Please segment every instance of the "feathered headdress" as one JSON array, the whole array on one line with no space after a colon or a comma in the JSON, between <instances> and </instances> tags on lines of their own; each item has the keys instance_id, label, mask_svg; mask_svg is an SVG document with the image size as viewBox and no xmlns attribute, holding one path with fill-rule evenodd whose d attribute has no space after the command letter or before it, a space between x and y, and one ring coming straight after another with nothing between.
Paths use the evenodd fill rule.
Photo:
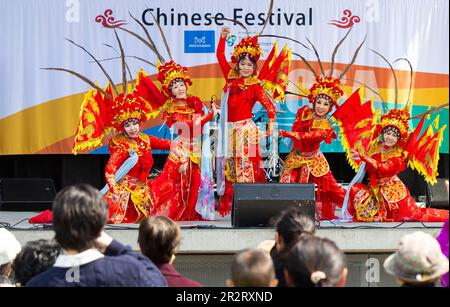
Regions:
<instances>
[{"instance_id":1,"label":"feathered headdress","mask_svg":"<svg viewBox=\"0 0 450 307\"><path fill-rule=\"evenodd\" d=\"M385 128L390 127L395 127L400 133L402 139L406 139L409 134L409 121L411 117L408 111L404 109L392 109L386 114L382 115L379 122L376 126L374 134L375 137L379 135Z\"/></svg>"},{"instance_id":2,"label":"feathered headdress","mask_svg":"<svg viewBox=\"0 0 450 307\"><path fill-rule=\"evenodd\" d=\"M316 77L316 81L310 89L308 97L309 101L313 104L315 104L316 100L319 95L324 95L330 98L332 103L336 107L338 106L338 102L340 98L344 93L342 90L340 80L338 79L334 79L328 74L324 79L320 76Z\"/></svg>"},{"instance_id":3,"label":"feathered headdress","mask_svg":"<svg viewBox=\"0 0 450 307\"><path fill-rule=\"evenodd\" d=\"M291 60L292 49L287 50L285 45L279 54L278 49L277 42L275 42L257 77L263 87L272 99L280 102L284 102L286 88L288 81L288 76ZM261 37L276 37L272 35L263 35L264 30L268 23L273 10L274 0L270 0L267 16L263 24L261 31L254 36L250 36L247 28L240 21L223 17L217 18L215 19L230 21L245 29L246 35L234 48L231 58L232 63L237 64L240 56L245 53L249 55L254 61L258 61L263 56L263 52L258 40ZM238 78L237 67L235 67L230 73L230 78ZM287 38L280 36L275 36L281 38Z\"/></svg>"},{"instance_id":4,"label":"feathered headdress","mask_svg":"<svg viewBox=\"0 0 450 307\"><path fill-rule=\"evenodd\" d=\"M245 53L249 55L255 62L259 60L259 58L263 56L263 52L258 42L258 37L256 36L252 36L254 37L249 36L244 38L234 47L234 51L232 55L231 59L233 63L238 63L238 60L240 55Z\"/></svg>"},{"instance_id":5,"label":"feathered headdress","mask_svg":"<svg viewBox=\"0 0 450 307\"><path fill-rule=\"evenodd\" d=\"M188 69L176 63L173 60L158 66L158 79L162 85L162 89L167 93L168 97L172 97L169 87L172 81L176 79L182 79L186 85L192 85L191 79L187 73Z\"/></svg>"},{"instance_id":6,"label":"feathered headdress","mask_svg":"<svg viewBox=\"0 0 450 307\"><path fill-rule=\"evenodd\" d=\"M389 66L393 74L395 85L395 93L394 108L390 110L384 109L384 114L379 116L380 113L374 111L371 101L363 102L361 95L357 91L347 99L333 115L338 121L342 131L342 142L349 158L351 149L356 150L365 155L386 127L394 127L398 129L401 135L402 142L397 143L401 146L403 154L410 167L417 170L425 179L428 183L435 183L438 174L437 170L437 166L439 158L439 148L441 144L443 136L443 132L446 126L442 127L435 134L431 124L422 135L421 133L424 124L425 116L438 111L447 106L448 102L434 109L412 117L410 113L412 104L410 99L413 77L413 71L411 63L405 58L397 59L394 63L398 61L403 60L409 64L410 70L410 83L407 101L404 107L399 107L398 100L398 89L396 73L391 63L384 57L376 51L371 50L383 59ZM410 128L409 120L418 118L422 118L414 130L410 133ZM349 160L350 164L357 170L359 163Z\"/></svg>"},{"instance_id":7,"label":"feathered headdress","mask_svg":"<svg viewBox=\"0 0 450 307\"><path fill-rule=\"evenodd\" d=\"M351 62L345 67L344 71L340 73L338 77L334 78L333 76L335 59L338 49L348 36L352 28L350 28L345 35L334 48L331 59L330 73L327 76L326 74L317 50L311 41L307 39L315 54L320 68L320 74L317 73L312 66L302 55L296 53L292 53L300 58L305 63L307 67L313 74L316 77L315 82L309 90L307 97L310 102L315 105L318 95L325 95L331 99L333 105L337 108L339 104L339 100L344 93L342 89L341 80L349 70L354 63L360 50L366 39L366 37L356 49L353 55Z\"/></svg>"},{"instance_id":8,"label":"feathered headdress","mask_svg":"<svg viewBox=\"0 0 450 307\"><path fill-rule=\"evenodd\" d=\"M164 96L157 94L151 81L144 71L139 71L136 79L136 83L134 82L129 69L125 61L125 56L120 39L115 31L116 38L119 46L122 62L122 90L121 94L104 68L96 58L88 51L83 47L68 39L68 41L86 52L98 65L109 81L107 86L103 89L86 77L72 70L61 68L42 68L48 70L63 71L72 74L87 83L92 87L85 95L81 106L79 123L74 140L74 145L72 151L75 154L81 150L95 147L101 145L103 138L107 132L114 130L121 130L124 122L129 119L137 119L142 123L148 119L152 113L160 109L165 101ZM128 71L131 85L127 83L126 69Z\"/></svg>"}]
</instances>

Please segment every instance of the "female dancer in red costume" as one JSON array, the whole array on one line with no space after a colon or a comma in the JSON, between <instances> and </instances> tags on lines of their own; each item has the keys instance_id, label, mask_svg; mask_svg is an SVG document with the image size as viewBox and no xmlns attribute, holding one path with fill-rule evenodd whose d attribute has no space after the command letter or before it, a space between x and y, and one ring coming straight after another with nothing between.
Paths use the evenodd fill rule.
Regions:
<instances>
[{"instance_id":1,"label":"female dancer in red costume","mask_svg":"<svg viewBox=\"0 0 450 307\"><path fill-rule=\"evenodd\" d=\"M215 105L211 105L211 111L206 116L203 111L203 104L198 97L187 94L187 86L192 84L191 80L187 73L187 68L170 61L158 67L159 72L158 77L163 91L156 95L165 95L165 109L164 116L167 126L177 128L178 132L177 138L173 141L172 146L163 171L153 183L156 189L170 193L170 200L150 212L151 215L163 214L174 220L202 220L201 215L195 210L200 191L201 181L200 165L201 155L201 145L202 128L204 124L211 120L215 113L213 109Z\"/></svg>"},{"instance_id":2,"label":"female dancer in red costume","mask_svg":"<svg viewBox=\"0 0 450 307\"><path fill-rule=\"evenodd\" d=\"M327 220L335 219L334 210L336 205L341 206L345 195L345 191L336 181L332 174L328 163L324 155L319 151L321 143L324 141L329 144L336 135L334 130L331 125L330 121L326 115L331 111L333 106L337 107L337 103L343 92L341 89L339 80L333 80L330 75L324 79L317 77L316 81L310 90L309 101L313 104L313 108L306 106L301 107L298 111L291 132L280 130L280 136L291 138L294 144L293 149L286 159L280 178L280 182L285 183L305 183L312 182L317 185L316 200L316 209L319 213L320 219Z\"/></svg>"},{"instance_id":3,"label":"female dancer in red costume","mask_svg":"<svg viewBox=\"0 0 450 307\"><path fill-rule=\"evenodd\" d=\"M258 100L267 111L269 121L266 136L272 135L274 127L276 114L274 105L261 85L257 75L257 62L262 53L257 37L247 37L241 40L235 47L231 59L235 66L231 68L224 55L226 39L230 32L229 27L223 27L217 50L217 56L220 67L226 81L222 98L221 119L226 121L221 128L226 128L225 136L226 140L223 148L229 147L220 154L225 155L225 165L223 166L224 186L218 178L218 191L221 196L218 211L223 216L230 212L233 196L233 182L245 183L266 182L260 153L259 142L262 136L253 120L252 109Z\"/></svg>"},{"instance_id":4,"label":"female dancer in red costume","mask_svg":"<svg viewBox=\"0 0 450 307\"><path fill-rule=\"evenodd\" d=\"M127 81L125 57L121 42L116 32L116 38L120 50L122 65L122 87L120 92L105 69L95 57L83 47L70 40L71 43L80 48L90 56L100 68L108 80L108 85L103 89L95 83L79 73L63 68L44 68L48 70L53 70L67 72L89 84L92 88L85 95L81 107L79 123L74 140L73 153L76 154L79 150L91 149L102 145L105 134L110 135L109 145L110 157L105 170L105 176L107 184L101 191L109 205L109 223L136 223L148 216L157 203L165 201L161 196L152 191L152 186L147 179L153 164L152 149L170 149L170 141L147 135L140 131L140 127L149 117L151 113L158 111L162 107L161 102L157 101L152 94L153 90L151 80L143 71L139 71L136 80L134 81L129 70L129 81ZM49 214L46 218L51 220L53 215Z\"/></svg>"},{"instance_id":5,"label":"female dancer in red costume","mask_svg":"<svg viewBox=\"0 0 450 307\"><path fill-rule=\"evenodd\" d=\"M365 162L365 168L369 175L369 185L361 184L361 183L353 185L350 192L349 211L355 221L363 221L368 222L375 221L396 222L405 221L444 222L449 216L448 210L441 210L429 208L421 208L417 206L407 187L402 182L397 175L406 169L409 160L405 155L405 149L407 145L410 115L408 111L394 109L382 116L375 133L374 137L381 136L381 140L373 144L366 153L360 153L356 150L351 150L351 158L356 162ZM423 142L418 141L409 145L425 144L428 148L423 148L414 153L415 149L409 150L410 155L416 154L420 151L426 152L431 159L435 159L439 144L438 138L442 138L442 129L436 135L432 136L425 134ZM425 163L433 164L432 160ZM410 159L414 160L412 155Z\"/></svg>"},{"instance_id":6,"label":"female dancer in red costume","mask_svg":"<svg viewBox=\"0 0 450 307\"><path fill-rule=\"evenodd\" d=\"M144 26L146 37L124 28L119 28L145 43L161 62L156 65L158 69L158 80L162 86L158 88L149 77L144 80L152 104L159 105L166 123L169 128L173 127L178 132L178 136L172 141L169 154L162 172L150 183L152 197L158 201L150 208L149 215L165 215L174 220L200 220L204 218L213 219L215 203L206 200L213 199L213 188L212 179L206 175L202 177L200 166L202 155L202 129L205 124L210 121L215 114L213 104L208 115L204 114L202 101L197 97L188 94L188 86L193 84L187 73L187 68L175 63L172 59L169 46L164 44L171 61L166 61L157 48ZM164 42L168 41L162 29L158 26ZM199 200L199 194L206 195ZM141 27L144 25L138 22Z\"/></svg>"},{"instance_id":7,"label":"female dancer in red costume","mask_svg":"<svg viewBox=\"0 0 450 307\"><path fill-rule=\"evenodd\" d=\"M148 119L150 113L157 111L160 106L154 103L152 97L148 94L150 90L147 86L148 78L143 71L139 72L135 84L131 79L131 88L127 81L125 70L123 74L122 93L120 93L100 63L89 53L100 67L110 81L104 90L93 82L78 73L62 68L49 68L49 70L57 70L71 73L91 85L94 89L85 94L81 108L79 124L75 137L73 151L74 155L81 150L100 146L106 133L113 135L109 142L110 158L106 166L105 175L107 186L102 190L109 205L109 223L137 223L147 216L154 206L162 200L152 191L152 187L147 179L153 164L152 149L170 149L170 141L150 136L140 132L140 125ZM123 68L125 67L123 52L122 54Z\"/></svg>"},{"instance_id":8,"label":"female dancer in red costume","mask_svg":"<svg viewBox=\"0 0 450 307\"><path fill-rule=\"evenodd\" d=\"M443 136L444 127L435 133L431 124L419 138L424 123L425 115L417 115L413 118L423 117L413 133L409 134L409 125L411 105L408 96L408 100L404 108L398 108L397 85L397 79L392 64L379 54L389 65L393 73L396 87L395 108L387 112L377 119L371 101L363 103L362 98L358 91L351 95L340 107L334 116L339 122L342 133L342 141L351 165L358 173L350 184L342 211L344 220L350 218L354 221L369 222L375 221L384 222L402 222L407 221L442 222L447 219L449 215L448 210L441 210L418 207L408 189L397 175L409 166L424 176L426 181L432 184L436 182L439 149ZM364 177L366 170L369 177L368 185L360 183ZM412 79L409 87L411 93Z\"/></svg>"},{"instance_id":9,"label":"female dancer in red costume","mask_svg":"<svg viewBox=\"0 0 450 307\"><path fill-rule=\"evenodd\" d=\"M105 195L105 198L110 205L109 210L109 222L114 223L136 223L148 216L154 206L161 201L152 189L151 183L147 179L153 164L152 149L159 149L168 150L170 147L170 141L150 136L140 132L140 126L145 120L142 104L138 103L136 97L128 97L125 101L124 99L118 104L120 108L113 108L115 114L113 122L116 130L120 132L109 141L110 158L105 169L105 175L109 190ZM130 151L137 155L137 162L128 172L124 177L117 181L116 174L119 169L130 156Z\"/></svg>"},{"instance_id":10,"label":"female dancer in red costume","mask_svg":"<svg viewBox=\"0 0 450 307\"><path fill-rule=\"evenodd\" d=\"M327 115L332 111L333 106L339 110L339 100L344 93L340 81L352 64L364 42L364 40L356 50L352 61L336 79L332 77L334 66L334 55L331 60L330 75L325 76L323 67L319 58L317 59L323 75L318 75L309 63L303 58L301 58L316 77L316 81L310 89L307 97L313 108L306 106L301 107L297 112L291 133L280 129L280 136L291 138L293 142L293 149L286 159L280 178L280 182L287 183L305 183L312 182L316 184L316 210L320 219L325 220L335 219L335 205L341 207L345 196L345 191L335 180L325 157L319 150L323 141L329 144L336 138L336 134ZM333 54L336 54L339 47L349 33L349 31L335 48Z\"/></svg>"}]
</instances>

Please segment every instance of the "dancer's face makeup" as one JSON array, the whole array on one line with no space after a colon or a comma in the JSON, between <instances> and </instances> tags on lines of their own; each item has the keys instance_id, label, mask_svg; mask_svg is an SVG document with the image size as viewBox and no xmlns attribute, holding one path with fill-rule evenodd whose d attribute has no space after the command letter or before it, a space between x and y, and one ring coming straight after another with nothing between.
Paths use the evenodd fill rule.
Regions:
<instances>
[{"instance_id":1,"label":"dancer's face makeup","mask_svg":"<svg viewBox=\"0 0 450 307\"><path fill-rule=\"evenodd\" d=\"M136 138L138 136L140 129L140 125L138 121L136 120L130 120L132 121L127 121L123 126L124 130L128 137L132 138Z\"/></svg>"},{"instance_id":2,"label":"dancer's face makeup","mask_svg":"<svg viewBox=\"0 0 450 307\"><path fill-rule=\"evenodd\" d=\"M239 72L239 76L242 77L246 78L252 76L253 73L255 69L255 66L251 60L246 56L240 60L238 64Z\"/></svg>"},{"instance_id":3,"label":"dancer's face makeup","mask_svg":"<svg viewBox=\"0 0 450 307\"><path fill-rule=\"evenodd\" d=\"M318 116L324 116L330 111L331 107L331 102L328 100L324 98L318 98L315 103L315 111Z\"/></svg>"},{"instance_id":4,"label":"dancer's face makeup","mask_svg":"<svg viewBox=\"0 0 450 307\"><path fill-rule=\"evenodd\" d=\"M172 96L178 99L181 99L186 98L187 92L186 86L184 82L182 81L177 81L173 83L171 89Z\"/></svg>"},{"instance_id":5,"label":"dancer's face makeup","mask_svg":"<svg viewBox=\"0 0 450 307\"><path fill-rule=\"evenodd\" d=\"M395 132L393 131L387 131L382 134L382 139L385 146L390 147L395 146L397 143L399 139Z\"/></svg>"}]
</instances>

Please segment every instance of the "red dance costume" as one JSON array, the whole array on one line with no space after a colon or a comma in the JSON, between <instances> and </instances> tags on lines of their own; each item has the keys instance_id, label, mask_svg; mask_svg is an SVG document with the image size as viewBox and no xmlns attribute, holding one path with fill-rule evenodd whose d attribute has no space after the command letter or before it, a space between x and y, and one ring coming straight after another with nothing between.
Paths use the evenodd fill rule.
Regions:
<instances>
[{"instance_id":1,"label":"red dance costume","mask_svg":"<svg viewBox=\"0 0 450 307\"><path fill-rule=\"evenodd\" d=\"M109 189L104 197L109 204L109 223L136 223L145 218L156 204L163 200L152 191L152 187L147 180L148 175L153 164L152 149L170 149L170 141L146 135L141 132L134 138L129 137L124 130L124 124L130 120L140 124L146 121L152 112L158 111L163 106L152 95L152 85L148 76L141 69L138 73L134 88L128 88L128 93L117 94L117 88L113 91L114 85L110 84L103 90L99 88L89 91L85 96L81 109L79 126L75 138L73 152L88 148L96 147L102 144L102 140L106 133L114 132L116 135L110 139L109 144L110 158L106 166L105 175ZM131 149L137 156L137 162L128 172L125 176L116 182L116 172L129 157Z\"/></svg>"},{"instance_id":2,"label":"red dance costume","mask_svg":"<svg viewBox=\"0 0 450 307\"><path fill-rule=\"evenodd\" d=\"M109 210L109 223L136 223L140 221L151 213L153 207L161 201L158 197L152 190L152 186L147 179L153 164L152 149L170 150L170 141L139 133L137 138L127 138L123 132L117 136L111 139L109 143L110 158L106 166L105 175L109 190L104 197L110 205ZM116 183L115 176L117 171L123 163L129 156L129 150L133 150L138 156L138 162L127 174L127 175ZM119 196L118 199L114 199L113 195Z\"/></svg>"},{"instance_id":3,"label":"red dance costume","mask_svg":"<svg viewBox=\"0 0 450 307\"><path fill-rule=\"evenodd\" d=\"M369 185L359 183L351 186L348 207L348 211L353 217L353 221L366 222L378 221L383 222L402 222L407 221L442 222L449 217L448 210L440 210L428 208L421 208L417 206L408 189L397 175L409 166L417 171L431 184L436 183L437 165L439 158L439 147L443 137L444 126L435 133L431 124L419 138L424 122L424 115L413 133L409 133L410 108L408 104L402 109L393 109L377 118L371 101L364 102L358 89L344 102L334 116L339 122L342 133L342 142L351 166L360 173L361 162L365 162L365 169L368 173L369 179ZM383 135L384 131L389 132L394 131L397 139L396 143L390 147L378 139ZM359 153L360 159L351 160L351 150Z\"/></svg>"},{"instance_id":4,"label":"red dance costume","mask_svg":"<svg viewBox=\"0 0 450 307\"><path fill-rule=\"evenodd\" d=\"M293 150L288 156L282 171L280 182L289 183L305 183L312 182L317 185L316 196L316 210L320 219L325 220L335 219L335 205L341 207L345 196L345 191L336 181L332 174L328 163L324 155L319 151L321 143L324 141L329 144L336 136L329 119L325 116L332 110L333 105L339 109L338 102L343 93L340 81L329 76L323 77L317 76L315 82L309 90L308 99L313 106L313 108L305 106L298 110L291 132L281 130L281 136L291 138L294 142ZM328 102L329 106L328 112L322 116L319 116L316 111L316 104L319 99Z\"/></svg>"},{"instance_id":5,"label":"red dance costume","mask_svg":"<svg viewBox=\"0 0 450 307\"><path fill-rule=\"evenodd\" d=\"M205 115L203 111L203 104L198 97L188 95L184 98L180 99L173 97L170 88L172 82L182 81L186 87L193 83L187 73L187 68L170 61L158 67L158 79L161 84L161 91L150 80L153 96L157 101L164 101L164 118L168 127L174 126L178 131L178 136L172 143L168 157L162 173L152 181L153 195L159 200L156 206L151 209L150 215L165 215L174 220L202 220L202 218L195 210L201 182L200 164L201 156L201 146L202 126L214 117L214 112Z\"/></svg>"},{"instance_id":6,"label":"red dance costume","mask_svg":"<svg viewBox=\"0 0 450 307\"><path fill-rule=\"evenodd\" d=\"M246 183L265 182L265 178L259 146L259 142L261 135L257 127L252 119L252 108L258 100L267 111L270 122L274 122L276 115L274 104L266 94L264 89L260 84L259 78L255 75L246 78L240 77L236 67L231 68L225 57L225 37L221 37L217 50L217 56L219 64L226 81L224 89L229 91L227 104L228 112L227 116L228 134L227 138L228 142L228 150L225 169L225 191L221 198L219 203L218 212L223 216L230 212L233 198L233 182ZM257 38L245 38L235 47L235 51L233 55L233 62L237 63L237 59L241 53L248 53L256 62L261 54L259 46L257 42Z\"/></svg>"},{"instance_id":7,"label":"red dance costume","mask_svg":"<svg viewBox=\"0 0 450 307\"><path fill-rule=\"evenodd\" d=\"M281 131L281 136L290 138L294 141L293 149L286 159L280 178L280 182L285 183L305 183L312 182L317 185L316 200L316 209L321 219L326 220L335 219L334 213L335 205L341 206L345 195L345 191L336 181L332 174L328 163L324 155L319 151L321 142L331 143L332 138L336 138L336 134L331 126L329 119L325 117L320 118L316 116L314 111L311 107L304 106L298 110L291 132Z\"/></svg>"},{"instance_id":8,"label":"red dance costume","mask_svg":"<svg viewBox=\"0 0 450 307\"><path fill-rule=\"evenodd\" d=\"M178 136L173 142L170 152L163 170L154 183L157 189L162 191L164 190L170 192L170 200L151 212L152 215L161 214L165 215L174 220L202 220L202 218L195 210L201 182L200 164L201 152L201 144L198 137L201 136L202 126L213 118L215 113L211 112L205 116L202 109L203 104L198 97L193 96L189 96L184 100L184 105L178 105L172 102L164 114L166 124L171 128L173 124L178 125L181 123L189 130L182 129L178 129Z\"/></svg>"},{"instance_id":9,"label":"red dance costume","mask_svg":"<svg viewBox=\"0 0 450 307\"><path fill-rule=\"evenodd\" d=\"M400 222L405 221L442 222L449 217L449 211L429 208L421 208L417 206L408 189L398 177L397 174L406 169L407 164L403 155L403 148L398 144L391 148L387 148L378 141L366 155L361 155L361 160L366 163L366 169L369 175L369 184L355 184L352 188L350 193L351 205L348 212L353 215L355 221L373 221Z\"/></svg>"}]
</instances>

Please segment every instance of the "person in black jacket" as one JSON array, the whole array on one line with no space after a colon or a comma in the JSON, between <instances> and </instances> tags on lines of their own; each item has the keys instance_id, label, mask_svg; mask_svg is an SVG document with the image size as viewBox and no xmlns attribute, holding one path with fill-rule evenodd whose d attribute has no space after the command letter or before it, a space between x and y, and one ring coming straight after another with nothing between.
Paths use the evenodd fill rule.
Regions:
<instances>
[{"instance_id":1,"label":"person in black jacket","mask_svg":"<svg viewBox=\"0 0 450 307\"><path fill-rule=\"evenodd\" d=\"M128 247L113 239L103 231L108 219L108 207L99 191L86 184L81 184L65 188L59 192L55 199L53 206L53 223L56 241L61 245L63 252L57 259L53 267L30 280L25 286L30 287L118 287L122 286L131 287L166 287L167 283L155 264L146 257L133 251Z\"/></svg>"}]
</instances>

